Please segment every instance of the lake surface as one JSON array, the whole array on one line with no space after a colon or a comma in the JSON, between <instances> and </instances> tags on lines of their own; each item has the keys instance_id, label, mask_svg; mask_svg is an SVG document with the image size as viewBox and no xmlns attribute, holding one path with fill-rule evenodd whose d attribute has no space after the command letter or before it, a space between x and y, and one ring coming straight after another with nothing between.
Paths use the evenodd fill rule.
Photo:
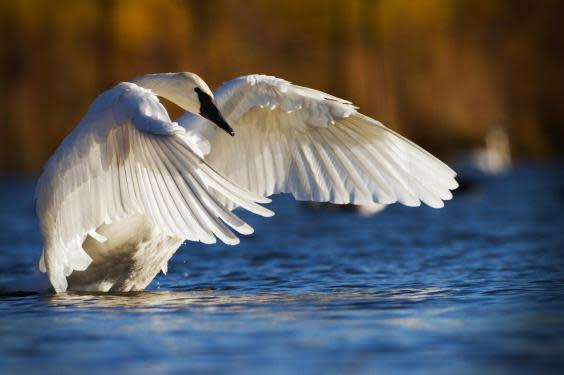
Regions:
<instances>
[{"instance_id":1,"label":"lake surface","mask_svg":"<svg viewBox=\"0 0 564 375\"><path fill-rule=\"evenodd\" d=\"M185 244L170 262L168 275L158 275L147 292L116 295L70 293L58 295L5 295L0 298L0 373L62 374L67 373L128 374L243 373L266 374L309 373L510 373L562 373L564 358L564 172L559 166L527 165L506 176L486 179L478 186L459 193L444 209L410 208L394 205L374 217L361 217L349 212L309 208L286 197L279 197L270 206L277 214L271 219L243 215L255 228L255 234L242 238L240 246ZM10 279L33 274L41 245L32 201L34 180L4 179L0 181L0 285Z\"/></svg>"}]
</instances>

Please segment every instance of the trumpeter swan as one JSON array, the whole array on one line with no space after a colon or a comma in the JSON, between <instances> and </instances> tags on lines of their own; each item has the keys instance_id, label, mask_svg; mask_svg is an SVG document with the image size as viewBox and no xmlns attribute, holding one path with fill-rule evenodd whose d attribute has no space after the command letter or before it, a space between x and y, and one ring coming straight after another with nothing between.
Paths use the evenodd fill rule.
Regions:
<instances>
[{"instance_id":1,"label":"trumpeter swan","mask_svg":"<svg viewBox=\"0 0 564 375\"><path fill-rule=\"evenodd\" d=\"M239 206L264 217L273 213L259 204L270 202L266 197L276 193L291 193L297 199L346 204L399 203L416 207L421 201L433 207L441 207L457 186L454 171L418 146L372 119L359 113L350 102L270 76L254 75L241 77L225 83L213 94L201 78L191 73L166 73L148 75L120 84L98 96L74 131L68 135L47 163L37 186L37 209L44 246L39 269L47 274L54 290L128 291L144 289L161 269L165 273L168 260L185 240L213 243L217 238L228 244L237 244L239 240L232 230L242 234L251 234L253 229L230 211ZM165 97L188 112L173 123L157 96Z\"/></svg>"}]
</instances>

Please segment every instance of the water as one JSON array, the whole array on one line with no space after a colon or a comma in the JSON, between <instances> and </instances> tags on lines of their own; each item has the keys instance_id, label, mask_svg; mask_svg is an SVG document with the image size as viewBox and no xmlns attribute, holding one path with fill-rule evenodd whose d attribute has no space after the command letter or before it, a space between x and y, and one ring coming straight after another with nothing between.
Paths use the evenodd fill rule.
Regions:
<instances>
[{"instance_id":1,"label":"water","mask_svg":"<svg viewBox=\"0 0 564 375\"><path fill-rule=\"evenodd\" d=\"M508 373L558 373L564 366L564 213L564 173L559 166L523 166L507 176L489 180L467 194L459 194L442 210L393 206L373 218L363 218L348 212L311 210L283 196L272 203L277 216L269 219L244 215L257 231L236 247L187 244L170 261L168 276L159 275L147 292L116 295L71 293L58 295L14 295L0 297L0 373L120 373L253 373L260 374L313 373ZM5 180L0 181L0 282L33 273L40 246L32 199L33 181Z\"/></svg>"}]
</instances>

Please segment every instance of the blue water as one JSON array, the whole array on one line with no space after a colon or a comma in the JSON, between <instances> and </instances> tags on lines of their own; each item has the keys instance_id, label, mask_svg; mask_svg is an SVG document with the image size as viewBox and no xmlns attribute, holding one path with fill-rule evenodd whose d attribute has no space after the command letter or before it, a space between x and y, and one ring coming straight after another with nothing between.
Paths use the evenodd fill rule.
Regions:
<instances>
[{"instance_id":1,"label":"blue water","mask_svg":"<svg viewBox=\"0 0 564 375\"><path fill-rule=\"evenodd\" d=\"M276 198L271 206L277 215L270 219L244 215L256 230L254 235L243 238L240 246L186 244L171 260L168 275L158 275L147 292L115 295L70 293L58 295L12 295L0 297L0 373L74 374L78 372L131 374L238 373L273 374L300 373L516 373L561 373L564 363L564 173L559 166L522 166L508 176L487 179L465 194L460 192L443 210L394 206L369 219L348 212L310 209L286 197ZM41 245L33 210L33 181L5 179L0 181L0 282L32 274Z\"/></svg>"}]
</instances>

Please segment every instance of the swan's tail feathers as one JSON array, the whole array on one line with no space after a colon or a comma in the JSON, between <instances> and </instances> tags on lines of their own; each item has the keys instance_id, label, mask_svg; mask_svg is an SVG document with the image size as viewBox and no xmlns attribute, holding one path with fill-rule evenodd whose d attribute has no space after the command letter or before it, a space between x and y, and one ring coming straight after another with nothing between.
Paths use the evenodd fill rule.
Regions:
<instances>
[{"instance_id":1,"label":"swan's tail feathers","mask_svg":"<svg viewBox=\"0 0 564 375\"><path fill-rule=\"evenodd\" d=\"M59 246L55 248L45 250L39 265L41 271L42 263L48 274L49 281L56 292L65 292L68 286L67 277L70 276L73 271L82 271L86 270L92 261L92 258L86 253L82 247L82 243L75 243L73 248L71 249L67 246Z\"/></svg>"}]
</instances>

